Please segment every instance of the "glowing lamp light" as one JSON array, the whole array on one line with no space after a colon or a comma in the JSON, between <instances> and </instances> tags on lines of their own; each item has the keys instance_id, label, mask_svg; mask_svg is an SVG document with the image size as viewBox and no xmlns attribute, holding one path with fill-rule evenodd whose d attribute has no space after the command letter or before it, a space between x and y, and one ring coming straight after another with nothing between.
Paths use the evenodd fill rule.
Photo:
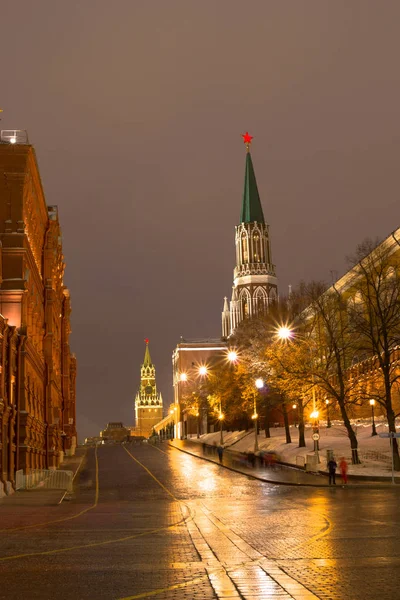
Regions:
<instances>
[{"instance_id":1,"label":"glowing lamp light","mask_svg":"<svg viewBox=\"0 0 400 600\"><path fill-rule=\"evenodd\" d=\"M11 144L15 144L16 143L16 139L17 138L14 137L10 138L10 142Z\"/></svg>"},{"instance_id":2,"label":"glowing lamp light","mask_svg":"<svg viewBox=\"0 0 400 600\"><path fill-rule=\"evenodd\" d=\"M375 401L374 399L370 399L369 402L370 405L373 406L375 405Z\"/></svg>"},{"instance_id":3,"label":"glowing lamp light","mask_svg":"<svg viewBox=\"0 0 400 600\"><path fill-rule=\"evenodd\" d=\"M325 401L326 405L329 405L330 401L329 403L329 399L326 399Z\"/></svg>"},{"instance_id":4,"label":"glowing lamp light","mask_svg":"<svg viewBox=\"0 0 400 600\"><path fill-rule=\"evenodd\" d=\"M310 415L311 418L317 420L319 415L319 411L313 411Z\"/></svg>"},{"instance_id":5,"label":"glowing lamp light","mask_svg":"<svg viewBox=\"0 0 400 600\"><path fill-rule=\"evenodd\" d=\"M281 326L283 327L279 327L277 334L278 338L282 340L286 340L292 337L293 333L292 330L285 326Z\"/></svg>"},{"instance_id":6,"label":"glowing lamp light","mask_svg":"<svg viewBox=\"0 0 400 600\"><path fill-rule=\"evenodd\" d=\"M208 369L207 371L207 367L203 365L204 366L200 366L198 371L199 373L199 375L203 376L207 375Z\"/></svg>"},{"instance_id":7,"label":"glowing lamp light","mask_svg":"<svg viewBox=\"0 0 400 600\"><path fill-rule=\"evenodd\" d=\"M255 384L258 390L259 389L260 389L264 387L264 383L263 379L259 378L255 381Z\"/></svg>"},{"instance_id":8,"label":"glowing lamp light","mask_svg":"<svg viewBox=\"0 0 400 600\"><path fill-rule=\"evenodd\" d=\"M223 420L224 418L224 414L222 413L220 413L218 417L219 420Z\"/></svg>"},{"instance_id":9,"label":"glowing lamp light","mask_svg":"<svg viewBox=\"0 0 400 600\"><path fill-rule=\"evenodd\" d=\"M251 418L254 420L258 418L258 414L256 413L254 413Z\"/></svg>"},{"instance_id":10,"label":"glowing lamp light","mask_svg":"<svg viewBox=\"0 0 400 600\"><path fill-rule=\"evenodd\" d=\"M235 362L237 360L238 356L236 351L229 351L227 356L229 361L231 362Z\"/></svg>"},{"instance_id":11,"label":"glowing lamp light","mask_svg":"<svg viewBox=\"0 0 400 600\"><path fill-rule=\"evenodd\" d=\"M293 409L296 409L297 407L296 403L295 405L294 403L292 406Z\"/></svg>"},{"instance_id":12,"label":"glowing lamp light","mask_svg":"<svg viewBox=\"0 0 400 600\"><path fill-rule=\"evenodd\" d=\"M186 373L181 373L179 377L179 380L182 382L186 382L188 378Z\"/></svg>"}]
</instances>

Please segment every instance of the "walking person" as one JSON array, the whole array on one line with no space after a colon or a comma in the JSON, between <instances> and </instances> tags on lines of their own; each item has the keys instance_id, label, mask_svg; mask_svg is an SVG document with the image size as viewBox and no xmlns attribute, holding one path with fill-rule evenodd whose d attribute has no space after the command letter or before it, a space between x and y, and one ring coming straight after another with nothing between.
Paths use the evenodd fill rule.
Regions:
<instances>
[{"instance_id":1,"label":"walking person","mask_svg":"<svg viewBox=\"0 0 400 600\"><path fill-rule=\"evenodd\" d=\"M348 475L347 477L348 469L348 464L345 459L346 458L342 457L340 462L339 465L341 476L343 484L347 484L348 480Z\"/></svg>"},{"instance_id":2,"label":"walking person","mask_svg":"<svg viewBox=\"0 0 400 600\"><path fill-rule=\"evenodd\" d=\"M330 484L336 485L335 477L336 475L337 464L334 458L332 457L327 464L329 473L329 485L332 485Z\"/></svg>"},{"instance_id":3,"label":"walking person","mask_svg":"<svg viewBox=\"0 0 400 600\"><path fill-rule=\"evenodd\" d=\"M219 463L222 464L223 462L223 446L221 445L220 444L217 448L218 457L219 459Z\"/></svg>"}]
</instances>

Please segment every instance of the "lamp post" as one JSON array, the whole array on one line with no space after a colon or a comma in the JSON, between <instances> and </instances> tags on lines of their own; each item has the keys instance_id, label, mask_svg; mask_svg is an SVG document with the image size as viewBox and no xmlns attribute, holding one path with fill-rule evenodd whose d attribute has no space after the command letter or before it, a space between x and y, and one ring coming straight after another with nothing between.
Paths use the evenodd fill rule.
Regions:
<instances>
[{"instance_id":1,"label":"lamp post","mask_svg":"<svg viewBox=\"0 0 400 600\"><path fill-rule=\"evenodd\" d=\"M175 431L176 425L176 421L177 407L175 406L172 408L171 408L169 412L172 417L173 415L173 421L172 436L173 438L177 437L177 432Z\"/></svg>"},{"instance_id":2,"label":"lamp post","mask_svg":"<svg viewBox=\"0 0 400 600\"><path fill-rule=\"evenodd\" d=\"M258 418L256 400L256 392L257 394L256 390L254 393L254 399L253 412L252 419L254 420L255 430L255 437L254 452L257 452L259 448L258 443ZM257 390L261 390L264 386L264 381L260 378L259 378L255 381L255 385Z\"/></svg>"},{"instance_id":3,"label":"lamp post","mask_svg":"<svg viewBox=\"0 0 400 600\"><path fill-rule=\"evenodd\" d=\"M223 427L224 413L223 415L222 410L221 401L220 403L219 410L219 414L218 418L220 423L220 444L222 447L223 443Z\"/></svg>"},{"instance_id":4,"label":"lamp post","mask_svg":"<svg viewBox=\"0 0 400 600\"><path fill-rule=\"evenodd\" d=\"M196 365L192 362L192 367L187 372L183 371L178 374L178 382L181 384L187 384L191 382L193 383L196 378L202 379L208 375L208 367L205 365ZM182 412L182 428L181 437L183 438L185 434L185 429L184 425L186 425L186 429L188 429L188 410L184 409ZM197 408L196 412L197 422L197 437L200 438L200 429L199 416L200 418L199 403L197 399ZM192 392L193 400L195 397L196 392ZM186 414L186 422L185 419L184 414ZM180 422L180 415L179 420Z\"/></svg>"},{"instance_id":5,"label":"lamp post","mask_svg":"<svg viewBox=\"0 0 400 600\"><path fill-rule=\"evenodd\" d=\"M325 401L327 413L327 428L330 428L331 426L331 424L329 410L330 403L328 398L326 398Z\"/></svg>"},{"instance_id":6,"label":"lamp post","mask_svg":"<svg viewBox=\"0 0 400 600\"><path fill-rule=\"evenodd\" d=\"M297 423L296 420L297 422L296 416L297 418L296 412L297 406L298 405L294 404L293 403L292 408L294 412L294 426L297 427Z\"/></svg>"},{"instance_id":7,"label":"lamp post","mask_svg":"<svg viewBox=\"0 0 400 600\"><path fill-rule=\"evenodd\" d=\"M371 436L376 436L377 434L375 423L374 411L375 401L374 399L370 399L369 402L371 406L372 420L372 431Z\"/></svg>"},{"instance_id":8,"label":"lamp post","mask_svg":"<svg viewBox=\"0 0 400 600\"><path fill-rule=\"evenodd\" d=\"M319 421L318 423L319 412L315 409L311 414L310 416L314 421L312 429L313 429L314 452L314 453L317 458L317 463L319 463Z\"/></svg>"}]
</instances>

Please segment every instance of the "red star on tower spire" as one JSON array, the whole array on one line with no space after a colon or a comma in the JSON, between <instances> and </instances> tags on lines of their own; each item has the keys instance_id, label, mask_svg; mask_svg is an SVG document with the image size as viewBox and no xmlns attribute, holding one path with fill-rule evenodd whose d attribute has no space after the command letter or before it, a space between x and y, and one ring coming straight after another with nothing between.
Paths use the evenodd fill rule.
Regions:
<instances>
[{"instance_id":1,"label":"red star on tower spire","mask_svg":"<svg viewBox=\"0 0 400 600\"><path fill-rule=\"evenodd\" d=\"M249 152L250 147L252 140L254 136L252 136L247 132L244 134L242 134L242 137L245 144L248 152Z\"/></svg>"},{"instance_id":2,"label":"red star on tower spire","mask_svg":"<svg viewBox=\"0 0 400 600\"><path fill-rule=\"evenodd\" d=\"M148 338L144 338L146 339L144 340L147 345L149 343L149 339Z\"/></svg>"}]
</instances>

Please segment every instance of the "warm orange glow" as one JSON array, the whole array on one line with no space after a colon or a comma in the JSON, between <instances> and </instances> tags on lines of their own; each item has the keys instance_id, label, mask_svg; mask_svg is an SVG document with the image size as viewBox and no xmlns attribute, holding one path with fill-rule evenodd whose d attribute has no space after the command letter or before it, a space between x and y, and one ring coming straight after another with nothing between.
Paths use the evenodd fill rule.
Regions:
<instances>
[{"instance_id":1,"label":"warm orange glow","mask_svg":"<svg viewBox=\"0 0 400 600\"><path fill-rule=\"evenodd\" d=\"M264 383L263 379L259 378L255 381L255 384L258 390L259 389L260 389L264 387Z\"/></svg>"},{"instance_id":2,"label":"warm orange glow","mask_svg":"<svg viewBox=\"0 0 400 600\"><path fill-rule=\"evenodd\" d=\"M207 367L204 365L203 365L199 367L198 371L199 375L203 376L207 375L208 371Z\"/></svg>"},{"instance_id":3,"label":"warm orange glow","mask_svg":"<svg viewBox=\"0 0 400 600\"><path fill-rule=\"evenodd\" d=\"M328 399L325 400L326 405L328 405L330 403Z\"/></svg>"},{"instance_id":4,"label":"warm orange glow","mask_svg":"<svg viewBox=\"0 0 400 600\"><path fill-rule=\"evenodd\" d=\"M292 408L295 409L297 408L297 405L295 404L293 404Z\"/></svg>"},{"instance_id":5,"label":"warm orange glow","mask_svg":"<svg viewBox=\"0 0 400 600\"><path fill-rule=\"evenodd\" d=\"M314 411L310 414L310 418L314 419L318 419L319 415L319 411Z\"/></svg>"},{"instance_id":6,"label":"warm orange glow","mask_svg":"<svg viewBox=\"0 0 400 600\"><path fill-rule=\"evenodd\" d=\"M254 420L258 418L258 414L256 413L254 413L251 418Z\"/></svg>"},{"instance_id":7,"label":"warm orange glow","mask_svg":"<svg viewBox=\"0 0 400 600\"><path fill-rule=\"evenodd\" d=\"M180 381L182 382L186 382L188 378L187 374L183 372L184 373L180 373L179 378Z\"/></svg>"},{"instance_id":8,"label":"warm orange glow","mask_svg":"<svg viewBox=\"0 0 400 600\"><path fill-rule=\"evenodd\" d=\"M222 413L220 413L218 417L219 420L223 420L224 418L224 414Z\"/></svg>"},{"instance_id":9,"label":"warm orange glow","mask_svg":"<svg viewBox=\"0 0 400 600\"><path fill-rule=\"evenodd\" d=\"M371 406L374 406L375 404L375 400L374 399L370 399L369 402Z\"/></svg>"}]
</instances>

